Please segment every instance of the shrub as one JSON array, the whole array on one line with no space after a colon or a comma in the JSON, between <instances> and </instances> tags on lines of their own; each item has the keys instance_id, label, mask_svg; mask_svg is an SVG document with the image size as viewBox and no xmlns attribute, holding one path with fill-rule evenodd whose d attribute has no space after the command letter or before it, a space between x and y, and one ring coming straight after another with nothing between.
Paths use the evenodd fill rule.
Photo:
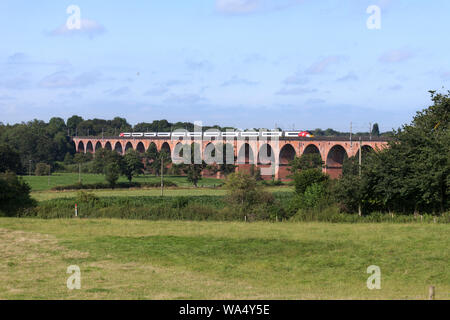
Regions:
<instances>
[{"instance_id":1,"label":"shrub","mask_svg":"<svg viewBox=\"0 0 450 320\"><path fill-rule=\"evenodd\" d=\"M76 198L76 202L79 203L84 203L94 205L99 199L95 194L88 192L80 190L81 191L78 191Z\"/></svg>"},{"instance_id":2,"label":"shrub","mask_svg":"<svg viewBox=\"0 0 450 320\"><path fill-rule=\"evenodd\" d=\"M105 176L106 180L112 188L114 188L120 175L120 168L118 164L116 163L110 163L106 165L105 170Z\"/></svg>"},{"instance_id":3,"label":"shrub","mask_svg":"<svg viewBox=\"0 0 450 320\"><path fill-rule=\"evenodd\" d=\"M294 174L294 180L295 192L298 194L304 194L308 187L315 183L322 184L320 183L325 183L329 180L329 176L325 174L319 169L308 169L301 171Z\"/></svg>"},{"instance_id":4,"label":"shrub","mask_svg":"<svg viewBox=\"0 0 450 320\"><path fill-rule=\"evenodd\" d=\"M36 205L36 201L30 197L30 186L19 177L18 177L13 173L9 172L4 174L0 174L0 216L13 216L19 213L19 211L23 209L30 208Z\"/></svg>"},{"instance_id":5,"label":"shrub","mask_svg":"<svg viewBox=\"0 0 450 320\"><path fill-rule=\"evenodd\" d=\"M48 165L44 163L39 163L36 165L35 174L37 176L43 176L50 175L50 165Z\"/></svg>"},{"instance_id":6,"label":"shrub","mask_svg":"<svg viewBox=\"0 0 450 320\"><path fill-rule=\"evenodd\" d=\"M227 190L226 200L231 206L242 217L246 216L252 220L263 219L266 217L268 207L274 204L275 200L272 194L263 190L254 177L241 172L237 172L229 175L226 180L225 186Z\"/></svg>"}]
</instances>

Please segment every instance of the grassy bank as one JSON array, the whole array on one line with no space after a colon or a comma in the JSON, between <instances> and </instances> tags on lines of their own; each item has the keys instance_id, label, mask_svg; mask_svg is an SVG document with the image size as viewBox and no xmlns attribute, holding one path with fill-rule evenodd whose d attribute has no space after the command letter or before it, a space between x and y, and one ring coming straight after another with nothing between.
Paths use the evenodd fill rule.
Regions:
<instances>
[{"instance_id":1,"label":"grassy bank","mask_svg":"<svg viewBox=\"0 0 450 320\"><path fill-rule=\"evenodd\" d=\"M33 191L46 191L58 186L64 186L76 184L79 182L79 175L75 173L55 173L50 176L23 176L23 178L31 187ZM105 182L105 176L100 174L81 174L81 180L83 184L92 184ZM192 183L188 182L186 177L180 176L166 176L164 181L169 181L174 183L180 187L192 187ZM141 175L133 178L133 181L143 183L160 183L160 177L147 175ZM223 180L211 178L204 178L199 182L199 186L210 187L221 185ZM125 182L129 181L125 177L121 176L118 182Z\"/></svg>"},{"instance_id":2,"label":"grassy bank","mask_svg":"<svg viewBox=\"0 0 450 320\"><path fill-rule=\"evenodd\" d=\"M4 218L0 220L0 298L9 299L214 299L425 299L429 285L436 285L436 299L449 299L450 288L449 255L449 239L450 225L438 224L427 225L413 224L360 224L356 225L319 223L261 223L207 222L104 220L44 220ZM66 287L67 267L74 264L81 268L82 290L69 291ZM382 275L381 290L367 290L366 283L368 276L366 270L369 265L379 265Z\"/></svg>"}]
</instances>

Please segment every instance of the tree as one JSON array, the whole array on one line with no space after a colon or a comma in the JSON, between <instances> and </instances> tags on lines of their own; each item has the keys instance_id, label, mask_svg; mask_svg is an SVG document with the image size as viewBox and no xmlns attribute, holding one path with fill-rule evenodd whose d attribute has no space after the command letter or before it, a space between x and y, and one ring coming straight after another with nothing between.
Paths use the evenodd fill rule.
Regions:
<instances>
[{"instance_id":1,"label":"tree","mask_svg":"<svg viewBox=\"0 0 450 320\"><path fill-rule=\"evenodd\" d=\"M202 172L206 167L206 163L200 159L199 160L200 151L199 153L200 147L198 144L194 143L190 145L190 151L191 155L189 164L184 164L183 169L183 170L187 176L187 180L192 183L196 188L198 185L198 181L202 179Z\"/></svg>"},{"instance_id":2,"label":"tree","mask_svg":"<svg viewBox=\"0 0 450 320\"><path fill-rule=\"evenodd\" d=\"M45 163L38 163L36 166L35 171L35 175L38 176L45 176L50 175L51 172L50 165L49 165Z\"/></svg>"},{"instance_id":3,"label":"tree","mask_svg":"<svg viewBox=\"0 0 450 320\"><path fill-rule=\"evenodd\" d=\"M315 169L320 169L324 166L324 162L323 162L321 157L320 154L316 153L308 153L298 157L296 156L290 163L290 170L293 174L294 173L300 170Z\"/></svg>"},{"instance_id":4,"label":"tree","mask_svg":"<svg viewBox=\"0 0 450 320\"><path fill-rule=\"evenodd\" d=\"M449 207L450 139L449 125L450 95L431 92L433 105L417 113L410 125L405 125L394 133L393 139L389 143L389 147L379 152L366 154L363 158L361 170L361 177L359 177L359 166L352 164L353 170L344 170L342 179L337 185L336 194L340 203L350 210L355 210L355 201L360 203L364 211L369 212L374 210L393 211L407 213L414 213L423 212L434 213L447 211Z\"/></svg>"},{"instance_id":5,"label":"tree","mask_svg":"<svg viewBox=\"0 0 450 320\"><path fill-rule=\"evenodd\" d=\"M104 150L103 148L96 151L92 164L92 172L95 173L100 174L104 174L105 172L106 165L111 162L115 157L117 161L116 161L119 165L119 158L122 158L121 157L117 152L105 149Z\"/></svg>"},{"instance_id":6,"label":"tree","mask_svg":"<svg viewBox=\"0 0 450 320\"><path fill-rule=\"evenodd\" d=\"M142 161L142 158L138 152L134 150L129 150L126 154L123 159L123 163L122 172L127 178L131 183L133 176L142 173L143 169L144 169L144 165Z\"/></svg>"},{"instance_id":7,"label":"tree","mask_svg":"<svg viewBox=\"0 0 450 320\"><path fill-rule=\"evenodd\" d=\"M264 191L254 178L247 174L242 172L236 172L228 175L225 183L225 187L227 191L227 202L234 206L238 206L242 211L250 211L252 207L259 205L265 205L272 204L274 201L272 194Z\"/></svg>"},{"instance_id":8,"label":"tree","mask_svg":"<svg viewBox=\"0 0 450 320\"><path fill-rule=\"evenodd\" d=\"M31 189L29 185L20 178L11 172L10 172L0 174L0 216L12 216L18 213L22 209L28 208L32 207L36 205L36 201L30 197L30 193Z\"/></svg>"},{"instance_id":9,"label":"tree","mask_svg":"<svg viewBox=\"0 0 450 320\"><path fill-rule=\"evenodd\" d=\"M68 119L67 122L67 126L71 131L73 135L77 129L79 124L83 122L85 120L81 117L76 115L74 115Z\"/></svg>"},{"instance_id":10,"label":"tree","mask_svg":"<svg viewBox=\"0 0 450 320\"><path fill-rule=\"evenodd\" d=\"M325 174L319 169L308 169L300 171L294 174L294 180L295 192L298 194L303 195L308 187L315 183L320 184L326 183L329 179L329 176Z\"/></svg>"},{"instance_id":11,"label":"tree","mask_svg":"<svg viewBox=\"0 0 450 320\"><path fill-rule=\"evenodd\" d=\"M120 170L121 172L119 165L115 162L111 162L107 164L105 168L105 176L106 180L110 185L113 189L114 188L120 175Z\"/></svg>"},{"instance_id":12,"label":"tree","mask_svg":"<svg viewBox=\"0 0 450 320\"><path fill-rule=\"evenodd\" d=\"M19 153L17 152L9 146L7 145L0 145L0 173L3 173L9 171L13 172L17 174L22 172L23 170Z\"/></svg>"},{"instance_id":13,"label":"tree","mask_svg":"<svg viewBox=\"0 0 450 320\"><path fill-rule=\"evenodd\" d=\"M151 144L144 156L146 162L148 166L156 176L160 175L161 173L161 162L163 162L163 170L166 170L168 166L171 162L171 156L164 150L158 151L156 146L155 144Z\"/></svg>"},{"instance_id":14,"label":"tree","mask_svg":"<svg viewBox=\"0 0 450 320\"><path fill-rule=\"evenodd\" d=\"M379 127L378 123L375 123L372 127L372 133L371 131L372 136L378 137L380 134Z\"/></svg>"}]
</instances>

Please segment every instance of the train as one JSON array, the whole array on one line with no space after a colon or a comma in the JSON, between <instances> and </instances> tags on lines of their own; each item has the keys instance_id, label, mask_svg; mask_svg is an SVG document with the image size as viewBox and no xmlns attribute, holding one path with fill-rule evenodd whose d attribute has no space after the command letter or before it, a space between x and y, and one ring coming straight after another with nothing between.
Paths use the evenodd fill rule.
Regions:
<instances>
[{"instance_id":1,"label":"train","mask_svg":"<svg viewBox=\"0 0 450 320\"><path fill-rule=\"evenodd\" d=\"M217 131L197 132L147 132L120 133L120 138L153 138L157 137L162 138L181 138L185 137L192 138L220 138L218 137L227 138L257 138L261 137L265 138L276 137L281 137L292 138L296 137L309 138L314 138L314 135L307 131L263 131L259 132L253 131L241 131L221 132Z\"/></svg>"}]
</instances>

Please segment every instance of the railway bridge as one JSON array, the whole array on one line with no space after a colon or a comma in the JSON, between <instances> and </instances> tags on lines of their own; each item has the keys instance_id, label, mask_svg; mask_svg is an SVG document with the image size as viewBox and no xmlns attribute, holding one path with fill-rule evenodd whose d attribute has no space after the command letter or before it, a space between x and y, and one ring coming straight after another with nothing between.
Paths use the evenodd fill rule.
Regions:
<instances>
[{"instance_id":1,"label":"railway bridge","mask_svg":"<svg viewBox=\"0 0 450 320\"><path fill-rule=\"evenodd\" d=\"M317 137L311 138L281 135L279 138L267 137L263 139L256 139L245 137L224 137L220 136L210 137L176 137L168 133L165 134L155 134L151 136L140 134L142 136L128 134L127 137L72 137L77 152L88 153L93 153L102 148L113 150L123 154L132 149L142 153L146 152L153 143L159 151L164 150L172 155L172 159L181 157L179 153L183 145L194 143L199 145L203 157L208 147L220 144L232 146L232 152L237 171L249 171L252 164L259 168L273 168L271 175L262 174L264 179L272 179L273 174L276 179L285 180L289 174L289 163L296 156L311 153L316 153L320 155L325 164L323 171L327 173L333 178L338 178L342 171L342 164L347 157L358 156L360 149L364 151L376 151L387 147L388 140L384 138L364 137L355 141L348 137Z\"/></svg>"}]
</instances>

